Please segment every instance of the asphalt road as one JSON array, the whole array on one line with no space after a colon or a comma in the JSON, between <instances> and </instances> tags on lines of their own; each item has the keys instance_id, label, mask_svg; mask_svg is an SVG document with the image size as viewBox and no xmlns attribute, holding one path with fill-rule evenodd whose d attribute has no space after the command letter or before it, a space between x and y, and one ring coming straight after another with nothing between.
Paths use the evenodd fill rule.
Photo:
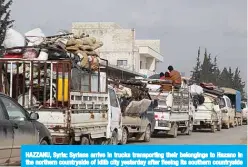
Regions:
<instances>
[{"instance_id":1,"label":"asphalt road","mask_svg":"<svg viewBox=\"0 0 248 167\"><path fill-rule=\"evenodd\" d=\"M164 135L166 134L159 134L156 136L151 138L150 142L145 144L151 145L160 144L247 144L247 125L242 125L244 126L240 126L228 129L222 129L221 131L217 131L214 133L209 132L211 131L202 131L192 132L190 136L182 134L178 134L177 138L172 138L169 136ZM134 144L136 145L143 144L145 143L141 142L130 141L129 144Z\"/></svg>"}]
</instances>

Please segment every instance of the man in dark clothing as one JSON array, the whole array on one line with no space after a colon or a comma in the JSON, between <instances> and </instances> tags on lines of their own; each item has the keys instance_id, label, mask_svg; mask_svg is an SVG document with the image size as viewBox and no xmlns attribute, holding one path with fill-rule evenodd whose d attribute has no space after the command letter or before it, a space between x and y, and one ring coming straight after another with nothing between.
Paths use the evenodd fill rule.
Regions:
<instances>
[{"instance_id":1,"label":"man in dark clothing","mask_svg":"<svg viewBox=\"0 0 248 167\"><path fill-rule=\"evenodd\" d=\"M162 71L160 74L160 79L165 79L164 73Z\"/></svg>"},{"instance_id":2,"label":"man in dark clothing","mask_svg":"<svg viewBox=\"0 0 248 167\"><path fill-rule=\"evenodd\" d=\"M169 66L168 69L170 73L170 77L172 81L174 86L176 87L180 87L181 85L182 80L181 77L180 73L178 71L174 70L173 66Z\"/></svg>"}]
</instances>

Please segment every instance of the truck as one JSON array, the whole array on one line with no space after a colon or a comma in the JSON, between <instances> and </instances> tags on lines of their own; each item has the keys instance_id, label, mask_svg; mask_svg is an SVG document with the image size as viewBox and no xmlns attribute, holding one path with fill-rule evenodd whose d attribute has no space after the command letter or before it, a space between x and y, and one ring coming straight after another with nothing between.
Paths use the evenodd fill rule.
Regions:
<instances>
[{"instance_id":1,"label":"truck","mask_svg":"<svg viewBox=\"0 0 248 167\"><path fill-rule=\"evenodd\" d=\"M223 87L220 89L224 90L224 94L229 97L229 98L231 102L231 106L230 106L234 111L235 115L234 119L235 117L235 124L239 126L242 126L243 122L243 117L241 107L241 92L237 90L230 88Z\"/></svg>"},{"instance_id":2,"label":"truck","mask_svg":"<svg viewBox=\"0 0 248 167\"><path fill-rule=\"evenodd\" d=\"M18 58L0 58L0 91L15 99L28 111L33 112L37 112L40 116L39 120L48 128L51 134L53 144L80 144L84 145L93 144L117 144L121 142L122 138L122 124L121 113L119 109L117 100L113 101L112 97L114 90L108 83L107 79L108 75L108 60L101 59L98 68L94 71L87 69L78 68L73 59L63 59L59 58L45 61L32 59L33 60ZM52 50L51 54L56 55L70 55L72 54L60 49L54 49L46 47L48 51ZM100 68L105 69L104 72L100 72ZM21 49L27 49L22 47Z\"/></svg>"},{"instance_id":3,"label":"truck","mask_svg":"<svg viewBox=\"0 0 248 167\"><path fill-rule=\"evenodd\" d=\"M133 99L135 92L137 95L137 91L142 91L144 90L139 90L137 87L137 81L139 82L138 80L134 80L132 81L136 83L134 86L131 81L119 81L118 80L123 88L124 85L125 89L129 89L131 96L127 97L117 96L120 104L120 108L122 115L122 139L120 144L124 144L128 143L133 137L136 141L140 141L149 142L154 129L155 123L154 114L154 110L153 110L157 105L157 101L149 98L149 95L145 97L141 97L138 99ZM114 88L117 85L113 84L111 86L115 85Z\"/></svg>"},{"instance_id":4,"label":"truck","mask_svg":"<svg viewBox=\"0 0 248 167\"><path fill-rule=\"evenodd\" d=\"M247 122L248 110L247 101L242 101L241 105L243 120L243 124L246 124L247 126Z\"/></svg>"},{"instance_id":5,"label":"truck","mask_svg":"<svg viewBox=\"0 0 248 167\"><path fill-rule=\"evenodd\" d=\"M227 128L225 129L229 129L231 127L235 127L236 125L235 116L235 112L233 108L232 109L231 101L229 97L224 95L225 96L220 97L220 105L221 113L222 123L222 127Z\"/></svg>"},{"instance_id":6,"label":"truck","mask_svg":"<svg viewBox=\"0 0 248 167\"><path fill-rule=\"evenodd\" d=\"M195 113L195 117L193 126L193 130L195 131L199 129L210 129L212 133L215 133L217 128L218 131L221 131L222 126L221 125L221 111L219 107L219 97L215 95L208 93L205 92L203 93L204 101L202 104L198 102Z\"/></svg>"},{"instance_id":7,"label":"truck","mask_svg":"<svg viewBox=\"0 0 248 167\"><path fill-rule=\"evenodd\" d=\"M190 105L192 104L190 98L188 87L183 85L178 89L174 87L171 81L165 81L153 79L148 81L149 93L153 99L154 98L158 97L158 107L154 108L155 120L156 122L153 135L157 135L159 132L163 132L175 138L177 137L179 131L184 134L190 135L192 130L193 124L193 115L194 111L190 110L192 109Z\"/></svg>"}]
</instances>

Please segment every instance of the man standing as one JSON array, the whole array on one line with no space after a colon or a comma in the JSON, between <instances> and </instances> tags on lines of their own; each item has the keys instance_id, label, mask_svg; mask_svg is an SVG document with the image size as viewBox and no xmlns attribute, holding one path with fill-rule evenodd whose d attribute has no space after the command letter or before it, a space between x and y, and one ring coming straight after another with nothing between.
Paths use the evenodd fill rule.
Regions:
<instances>
[{"instance_id":1,"label":"man standing","mask_svg":"<svg viewBox=\"0 0 248 167\"><path fill-rule=\"evenodd\" d=\"M180 73L178 71L174 70L173 66L169 66L168 69L170 73L170 77L172 81L174 86L179 87L181 86L181 83L182 81Z\"/></svg>"}]
</instances>

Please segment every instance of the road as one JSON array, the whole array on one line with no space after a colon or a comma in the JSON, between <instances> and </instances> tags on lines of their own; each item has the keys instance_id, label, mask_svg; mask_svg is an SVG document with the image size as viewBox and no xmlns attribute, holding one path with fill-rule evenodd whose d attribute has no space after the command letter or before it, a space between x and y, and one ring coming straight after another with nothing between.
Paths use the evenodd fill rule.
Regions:
<instances>
[{"instance_id":1,"label":"road","mask_svg":"<svg viewBox=\"0 0 248 167\"><path fill-rule=\"evenodd\" d=\"M222 129L221 131L217 131L213 133L206 131L196 132L192 132L190 136L184 135L178 135L177 138L172 138L168 136L165 136L165 134L158 134L158 136L151 138L151 142L147 143L145 143L149 145L162 144L246 144L247 142L247 125L242 125L244 126L239 126L234 128L226 129ZM137 145L144 144L143 142L136 142L130 141L129 145L130 144L134 144Z\"/></svg>"}]
</instances>

